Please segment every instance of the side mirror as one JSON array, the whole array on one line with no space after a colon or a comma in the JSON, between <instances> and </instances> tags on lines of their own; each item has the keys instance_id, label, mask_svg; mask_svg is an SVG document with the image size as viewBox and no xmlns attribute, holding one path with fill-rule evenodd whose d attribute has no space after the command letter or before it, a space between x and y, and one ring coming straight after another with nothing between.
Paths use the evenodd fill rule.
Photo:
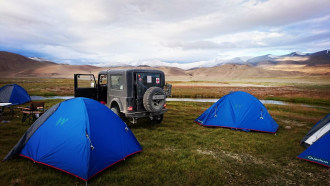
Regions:
<instances>
[{"instance_id":1,"label":"side mirror","mask_svg":"<svg viewBox=\"0 0 330 186\"><path fill-rule=\"evenodd\" d=\"M91 82L91 88L94 88L94 82Z\"/></svg>"}]
</instances>

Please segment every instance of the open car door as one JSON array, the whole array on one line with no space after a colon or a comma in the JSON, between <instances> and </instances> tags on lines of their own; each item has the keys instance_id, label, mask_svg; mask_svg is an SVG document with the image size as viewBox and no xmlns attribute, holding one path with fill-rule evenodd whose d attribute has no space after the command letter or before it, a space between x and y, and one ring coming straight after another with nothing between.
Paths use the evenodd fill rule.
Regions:
<instances>
[{"instance_id":1,"label":"open car door","mask_svg":"<svg viewBox=\"0 0 330 186\"><path fill-rule=\"evenodd\" d=\"M93 74L74 74L74 96L77 97L85 97L90 98L96 100L97 98L97 90L95 78Z\"/></svg>"}]
</instances>

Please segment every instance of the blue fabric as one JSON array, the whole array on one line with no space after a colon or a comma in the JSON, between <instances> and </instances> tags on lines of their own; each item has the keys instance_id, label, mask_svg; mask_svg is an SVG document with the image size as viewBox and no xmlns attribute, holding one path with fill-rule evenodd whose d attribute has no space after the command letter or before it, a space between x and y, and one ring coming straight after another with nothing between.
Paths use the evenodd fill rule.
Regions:
<instances>
[{"instance_id":1,"label":"blue fabric","mask_svg":"<svg viewBox=\"0 0 330 186\"><path fill-rule=\"evenodd\" d=\"M308 161L310 161L319 164L329 167L330 167L330 132L328 132L320 138L297 157Z\"/></svg>"},{"instance_id":2,"label":"blue fabric","mask_svg":"<svg viewBox=\"0 0 330 186\"><path fill-rule=\"evenodd\" d=\"M250 94L241 91L237 91L226 95L219 100L209 108L201 115L194 121L204 126L226 127L231 128L240 129L246 131L252 130L266 132L274 133L278 130L278 125L273 119L268 112L264 105L256 98Z\"/></svg>"},{"instance_id":3,"label":"blue fabric","mask_svg":"<svg viewBox=\"0 0 330 186\"><path fill-rule=\"evenodd\" d=\"M6 85L0 88L0 94L7 94L9 95L0 96L1 97L5 97L9 99L4 100L0 100L3 102L12 103L12 105L18 105L23 104L27 102L31 101L31 99L29 95L24 88L16 84L8 84L10 85ZM7 89L11 89L11 91L4 91Z\"/></svg>"},{"instance_id":4,"label":"blue fabric","mask_svg":"<svg viewBox=\"0 0 330 186\"><path fill-rule=\"evenodd\" d=\"M120 118L104 105L95 101L91 99L84 99L86 105L94 105L94 107L87 107L91 123L90 126L90 137L92 141L92 144L95 148L91 153L89 170L90 168L89 176L92 176L99 171L120 160L125 158L125 157L143 149L141 147L131 130L127 126Z\"/></svg>"},{"instance_id":5,"label":"blue fabric","mask_svg":"<svg viewBox=\"0 0 330 186\"><path fill-rule=\"evenodd\" d=\"M36 161L62 170L86 180L87 180L100 171L121 160L127 156L142 150L140 145L133 134L122 120L108 108L102 104L94 100L86 98L74 98L61 103L57 110L39 127L22 150L21 154Z\"/></svg>"}]
</instances>

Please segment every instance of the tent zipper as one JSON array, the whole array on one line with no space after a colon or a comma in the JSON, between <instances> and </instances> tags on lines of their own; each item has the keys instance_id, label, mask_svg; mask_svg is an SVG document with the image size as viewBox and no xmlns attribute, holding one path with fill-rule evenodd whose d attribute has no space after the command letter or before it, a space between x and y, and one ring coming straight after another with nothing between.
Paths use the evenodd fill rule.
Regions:
<instances>
[{"instance_id":1,"label":"tent zipper","mask_svg":"<svg viewBox=\"0 0 330 186\"><path fill-rule=\"evenodd\" d=\"M87 133L86 131L86 136L90 143L90 147L93 151L94 150L94 146L92 144L91 139L90 139L88 134Z\"/></svg>"}]
</instances>

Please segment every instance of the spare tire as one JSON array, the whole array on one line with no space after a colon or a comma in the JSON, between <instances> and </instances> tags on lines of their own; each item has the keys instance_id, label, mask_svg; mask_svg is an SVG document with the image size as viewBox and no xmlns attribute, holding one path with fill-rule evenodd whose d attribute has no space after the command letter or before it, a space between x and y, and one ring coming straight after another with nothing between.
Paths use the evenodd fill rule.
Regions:
<instances>
[{"instance_id":1,"label":"spare tire","mask_svg":"<svg viewBox=\"0 0 330 186\"><path fill-rule=\"evenodd\" d=\"M143 103L146 110L150 112L158 112L162 110L164 106L166 97L165 93L162 88L156 87L150 87L145 93L143 97Z\"/></svg>"}]
</instances>

